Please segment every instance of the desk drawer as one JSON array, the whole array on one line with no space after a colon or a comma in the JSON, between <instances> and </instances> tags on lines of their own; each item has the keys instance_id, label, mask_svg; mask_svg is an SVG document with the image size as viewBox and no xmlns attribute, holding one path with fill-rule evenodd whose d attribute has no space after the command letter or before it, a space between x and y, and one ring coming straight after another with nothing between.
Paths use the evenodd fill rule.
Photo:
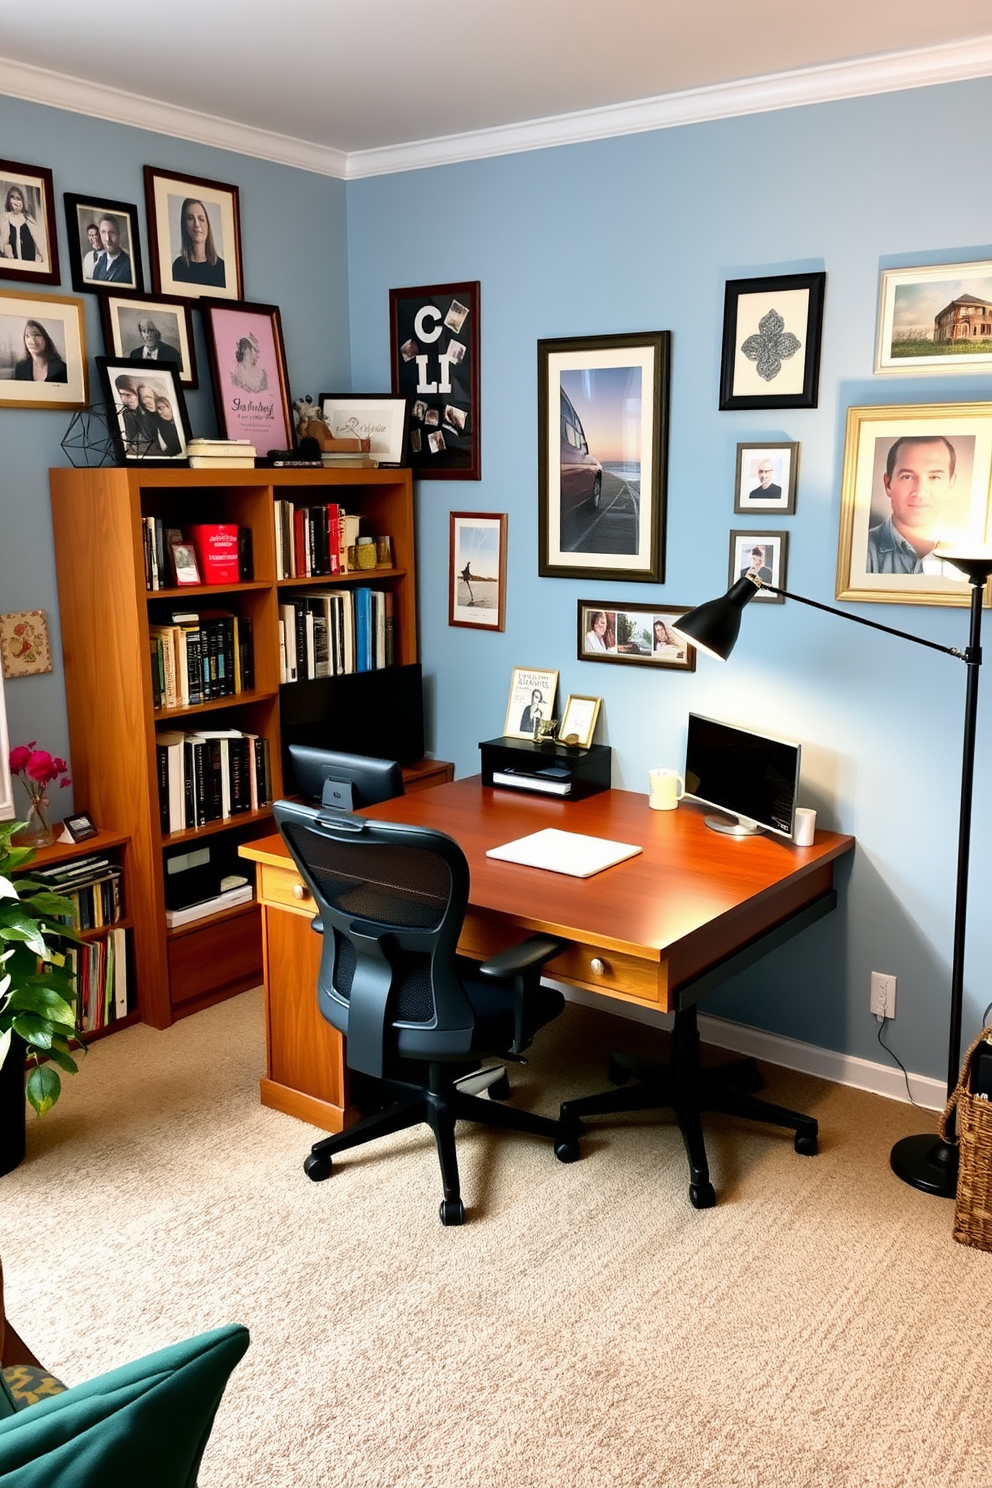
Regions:
<instances>
[{"instance_id":1,"label":"desk drawer","mask_svg":"<svg viewBox=\"0 0 992 1488\"><path fill-rule=\"evenodd\" d=\"M289 864L284 868L261 863L258 872L258 897L262 902L275 904L304 913L312 918L316 911L312 896L293 864Z\"/></svg>"}]
</instances>

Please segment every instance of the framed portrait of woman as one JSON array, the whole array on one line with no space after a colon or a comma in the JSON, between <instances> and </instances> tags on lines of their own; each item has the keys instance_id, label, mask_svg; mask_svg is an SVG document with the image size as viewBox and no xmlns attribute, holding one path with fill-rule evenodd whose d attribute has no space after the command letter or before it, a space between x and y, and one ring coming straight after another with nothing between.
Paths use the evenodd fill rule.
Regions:
<instances>
[{"instance_id":1,"label":"framed portrait of woman","mask_svg":"<svg viewBox=\"0 0 992 1488\"><path fill-rule=\"evenodd\" d=\"M240 228L239 193L236 186L144 167L144 178L154 292L186 299L216 298L238 301L244 296Z\"/></svg>"},{"instance_id":2,"label":"framed portrait of woman","mask_svg":"<svg viewBox=\"0 0 992 1488\"><path fill-rule=\"evenodd\" d=\"M0 277L38 284L58 285L60 281L56 228L53 175L47 168L0 160Z\"/></svg>"},{"instance_id":3,"label":"framed portrait of woman","mask_svg":"<svg viewBox=\"0 0 992 1488\"><path fill-rule=\"evenodd\" d=\"M0 290L0 406L67 409L84 407L88 400L87 369L83 307L82 299L51 295L36 295L24 291Z\"/></svg>"},{"instance_id":4,"label":"framed portrait of woman","mask_svg":"<svg viewBox=\"0 0 992 1488\"><path fill-rule=\"evenodd\" d=\"M279 308L274 306L203 299L200 303L206 335L219 432L224 439L249 441L263 457L270 449L287 450L293 448L293 425Z\"/></svg>"},{"instance_id":5,"label":"framed portrait of woman","mask_svg":"<svg viewBox=\"0 0 992 1488\"><path fill-rule=\"evenodd\" d=\"M171 364L157 365L151 372L125 359L98 357L96 361L103 387L110 425L120 463L127 465L187 465L190 433L187 411L176 367Z\"/></svg>"}]
</instances>

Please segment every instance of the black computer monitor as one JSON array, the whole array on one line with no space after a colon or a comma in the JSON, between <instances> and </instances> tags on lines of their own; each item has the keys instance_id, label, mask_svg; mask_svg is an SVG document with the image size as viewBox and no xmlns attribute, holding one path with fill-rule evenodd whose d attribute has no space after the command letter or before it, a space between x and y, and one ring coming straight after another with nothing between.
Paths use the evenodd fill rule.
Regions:
<instances>
[{"instance_id":1,"label":"black computer monitor","mask_svg":"<svg viewBox=\"0 0 992 1488\"><path fill-rule=\"evenodd\" d=\"M728 814L729 818L706 817L706 824L715 830L741 836L764 830L792 838L800 765L801 746L689 713L684 777L686 795Z\"/></svg>"},{"instance_id":2,"label":"black computer monitor","mask_svg":"<svg viewBox=\"0 0 992 1488\"><path fill-rule=\"evenodd\" d=\"M349 811L404 795L403 771L398 763L376 758L326 750L292 743L289 747L297 793L327 808Z\"/></svg>"}]
</instances>

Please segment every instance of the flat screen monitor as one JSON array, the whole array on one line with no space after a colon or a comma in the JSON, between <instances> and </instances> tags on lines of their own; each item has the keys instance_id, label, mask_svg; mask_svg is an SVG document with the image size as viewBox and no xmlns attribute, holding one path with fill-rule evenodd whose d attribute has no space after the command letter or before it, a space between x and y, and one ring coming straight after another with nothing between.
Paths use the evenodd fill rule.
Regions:
<instances>
[{"instance_id":1,"label":"flat screen monitor","mask_svg":"<svg viewBox=\"0 0 992 1488\"><path fill-rule=\"evenodd\" d=\"M304 680L280 686L280 711L284 773L288 775L288 745L297 744L408 763L425 756L423 681L419 662L371 671Z\"/></svg>"},{"instance_id":2,"label":"flat screen monitor","mask_svg":"<svg viewBox=\"0 0 992 1488\"><path fill-rule=\"evenodd\" d=\"M684 777L686 795L727 815L706 818L707 826L735 835L748 835L761 830L792 838L800 768L800 745L689 713Z\"/></svg>"},{"instance_id":3,"label":"flat screen monitor","mask_svg":"<svg viewBox=\"0 0 992 1488\"><path fill-rule=\"evenodd\" d=\"M327 808L349 811L392 799L404 793L402 770L398 763L376 758L320 749L292 743L289 747L298 794Z\"/></svg>"}]
</instances>

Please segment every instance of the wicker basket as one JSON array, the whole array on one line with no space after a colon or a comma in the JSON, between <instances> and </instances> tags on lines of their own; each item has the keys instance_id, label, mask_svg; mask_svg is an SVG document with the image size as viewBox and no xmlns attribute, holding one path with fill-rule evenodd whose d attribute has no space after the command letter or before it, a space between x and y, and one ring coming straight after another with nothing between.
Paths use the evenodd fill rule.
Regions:
<instances>
[{"instance_id":1,"label":"wicker basket","mask_svg":"<svg viewBox=\"0 0 992 1488\"><path fill-rule=\"evenodd\" d=\"M972 1043L965 1054L958 1082L941 1118L940 1133L944 1140L953 1141L956 1128L959 1156L959 1164L953 1232L953 1238L962 1244L992 1252L992 1100L979 1098L971 1092L972 1065L975 1054L983 1040L992 1041L992 1028L986 1028Z\"/></svg>"}]
</instances>

